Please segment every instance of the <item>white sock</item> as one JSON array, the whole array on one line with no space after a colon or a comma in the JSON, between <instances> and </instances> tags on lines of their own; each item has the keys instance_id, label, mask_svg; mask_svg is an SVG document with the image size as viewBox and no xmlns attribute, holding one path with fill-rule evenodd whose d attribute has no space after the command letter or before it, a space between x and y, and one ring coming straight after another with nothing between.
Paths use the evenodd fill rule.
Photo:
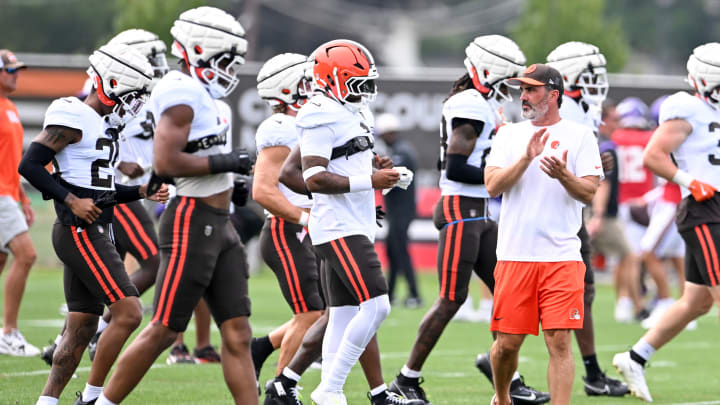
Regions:
<instances>
[{"instance_id":1,"label":"white sock","mask_svg":"<svg viewBox=\"0 0 720 405\"><path fill-rule=\"evenodd\" d=\"M339 307L329 307L329 318L322 346L322 369L321 382L325 381L331 369L332 365L346 329L350 322L359 311L359 306L341 306Z\"/></svg>"},{"instance_id":2,"label":"white sock","mask_svg":"<svg viewBox=\"0 0 720 405\"><path fill-rule=\"evenodd\" d=\"M411 369L405 365L404 365L401 370L401 374L406 377L411 378L419 378L421 375L421 371L416 371Z\"/></svg>"},{"instance_id":3,"label":"white sock","mask_svg":"<svg viewBox=\"0 0 720 405\"><path fill-rule=\"evenodd\" d=\"M364 351L364 347L360 347L355 345L346 339L343 339L332 365L331 371L323 382L325 388L324 391L331 392L335 392L342 391L346 379L352 368L357 362Z\"/></svg>"},{"instance_id":4,"label":"white sock","mask_svg":"<svg viewBox=\"0 0 720 405\"><path fill-rule=\"evenodd\" d=\"M62 335L60 334L55 338L54 343L57 345L59 345L62 339Z\"/></svg>"},{"instance_id":5,"label":"white sock","mask_svg":"<svg viewBox=\"0 0 720 405\"><path fill-rule=\"evenodd\" d=\"M516 370L514 373L511 381L514 381L520 379L520 375L518 371Z\"/></svg>"},{"instance_id":6,"label":"white sock","mask_svg":"<svg viewBox=\"0 0 720 405\"><path fill-rule=\"evenodd\" d=\"M108 326L108 322L106 322L101 316L98 323L98 327L96 333L100 333Z\"/></svg>"},{"instance_id":7,"label":"white sock","mask_svg":"<svg viewBox=\"0 0 720 405\"><path fill-rule=\"evenodd\" d=\"M639 356L648 361L657 350L645 340L641 338L631 349L636 352Z\"/></svg>"},{"instance_id":8,"label":"white sock","mask_svg":"<svg viewBox=\"0 0 720 405\"><path fill-rule=\"evenodd\" d=\"M298 383L301 377L300 375L296 373L288 367L285 367L282 372L282 375Z\"/></svg>"},{"instance_id":9,"label":"white sock","mask_svg":"<svg viewBox=\"0 0 720 405\"><path fill-rule=\"evenodd\" d=\"M377 395L386 391L387 391L387 385L383 383L383 384L375 388L371 389L370 394L372 397L377 396Z\"/></svg>"},{"instance_id":10,"label":"white sock","mask_svg":"<svg viewBox=\"0 0 720 405\"><path fill-rule=\"evenodd\" d=\"M99 387L91 385L87 383L86 384L85 388L82 394L82 399L84 402L88 402L99 397L102 392L103 388L102 386Z\"/></svg>"},{"instance_id":11,"label":"white sock","mask_svg":"<svg viewBox=\"0 0 720 405\"><path fill-rule=\"evenodd\" d=\"M38 401L37 400L36 405L57 405L58 401L58 398L56 398L48 396L39 396Z\"/></svg>"},{"instance_id":12,"label":"white sock","mask_svg":"<svg viewBox=\"0 0 720 405\"><path fill-rule=\"evenodd\" d=\"M105 397L104 394L101 394L98 398L95 404L98 405L117 405L116 403L112 402Z\"/></svg>"}]
</instances>

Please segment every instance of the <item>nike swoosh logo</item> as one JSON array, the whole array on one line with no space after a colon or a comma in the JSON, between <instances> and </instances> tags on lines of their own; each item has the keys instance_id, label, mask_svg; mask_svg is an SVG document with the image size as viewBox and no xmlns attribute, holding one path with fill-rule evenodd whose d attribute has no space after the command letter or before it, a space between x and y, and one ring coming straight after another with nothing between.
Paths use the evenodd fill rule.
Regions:
<instances>
[{"instance_id":1,"label":"nike swoosh logo","mask_svg":"<svg viewBox=\"0 0 720 405\"><path fill-rule=\"evenodd\" d=\"M503 317L499 317L501 318L495 317L494 318L495 321L499 321L503 319L505 318Z\"/></svg>"},{"instance_id":2,"label":"nike swoosh logo","mask_svg":"<svg viewBox=\"0 0 720 405\"><path fill-rule=\"evenodd\" d=\"M599 389L590 385L586 384L585 383L585 387L597 393L610 393L610 389L608 385L607 384L601 389Z\"/></svg>"},{"instance_id":3,"label":"nike swoosh logo","mask_svg":"<svg viewBox=\"0 0 720 405\"><path fill-rule=\"evenodd\" d=\"M537 399L537 395L534 393L529 394L531 395L523 395L511 394L511 397L514 399L529 401L533 401Z\"/></svg>"}]
</instances>

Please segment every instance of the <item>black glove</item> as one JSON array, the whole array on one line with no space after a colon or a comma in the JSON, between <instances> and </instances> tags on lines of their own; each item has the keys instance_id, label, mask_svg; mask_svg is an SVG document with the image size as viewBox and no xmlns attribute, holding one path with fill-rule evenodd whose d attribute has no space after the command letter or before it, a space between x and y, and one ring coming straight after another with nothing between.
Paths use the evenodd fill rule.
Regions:
<instances>
[{"instance_id":1,"label":"black glove","mask_svg":"<svg viewBox=\"0 0 720 405\"><path fill-rule=\"evenodd\" d=\"M385 218L386 214L386 212L382 209L382 205L377 205L376 208L376 223L379 227L383 227L381 220Z\"/></svg>"},{"instance_id":2,"label":"black glove","mask_svg":"<svg viewBox=\"0 0 720 405\"><path fill-rule=\"evenodd\" d=\"M248 200L249 194L249 189L247 183L245 179L237 179L234 183L234 187L231 199L234 204L239 207L245 206Z\"/></svg>"},{"instance_id":3,"label":"black glove","mask_svg":"<svg viewBox=\"0 0 720 405\"><path fill-rule=\"evenodd\" d=\"M112 191L107 191L101 193L98 197L94 198L94 205L103 210L110 207L114 206L118 204L116 197L116 192Z\"/></svg>"},{"instance_id":4,"label":"black glove","mask_svg":"<svg viewBox=\"0 0 720 405\"><path fill-rule=\"evenodd\" d=\"M245 175L249 174L254 162L250 157L246 149L238 148L229 153L213 155L209 156L209 166L211 174L229 172L233 172Z\"/></svg>"},{"instance_id":5,"label":"black glove","mask_svg":"<svg viewBox=\"0 0 720 405\"><path fill-rule=\"evenodd\" d=\"M155 194L161 188L162 184L175 184L171 178L162 177L156 174L153 170L149 179L146 192L146 196L149 197Z\"/></svg>"}]
</instances>

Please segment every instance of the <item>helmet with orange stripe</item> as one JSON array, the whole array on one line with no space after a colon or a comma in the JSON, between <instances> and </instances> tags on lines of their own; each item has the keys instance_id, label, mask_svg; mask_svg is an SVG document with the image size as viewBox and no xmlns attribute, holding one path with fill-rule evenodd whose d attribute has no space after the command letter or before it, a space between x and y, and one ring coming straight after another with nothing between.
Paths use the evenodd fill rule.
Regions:
<instances>
[{"instance_id":1,"label":"helmet with orange stripe","mask_svg":"<svg viewBox=\"0 0 720 405\"><path fill-rule=\"evenodd\" d=\"M290 108L297 111L308 98L312 90L312 65L304 55L293 53L284 53L268 59L260 70L257 77L257 87L259 95L272 106L284 104Z\"/></svg>"},{"instance_id":2,"label":"helmet with orange stripe","mask_svg":"<svg viewBox=\"0 0 720 405\"><path fill-rule=\"evenodd\" d=\"M466 47L464 64L476 90L485 95L486 99L500 101L512 101L512 97L508 91L509 84L505 80L520 75L525 69L526 57L515 42L508 38L500 35L487 35L477 37Z\"/></svg>"},{"instance_id":3,"label":"helmet with orange stripe","mask_svg":"<svg viewBox=\"0 0 720 405\"><path fill-rule=\"evenodd\" d=\"M715 42L697 46L687 61L688 81L697 91L704 100L712 107L720 110L720 43Z\"/></svg>"},{"instance_id":4,"label":"helmet with orange stripe","mask_svg":"<svg viewBox=\"0 0 720 405\"><path fill-rule=\"evenodd\" d=\"M183 12L174 23L171 29L171 33L175 40L171 49L172 54L185 61L192 76L201 82L214 99L225 97L232 92L239 82L238 76L240 67L245 61L244 57L247 50L247 42L244 37L245 31L239 22L229 14L219 9L212 7L200 7Z\"/></svg>"},{"instance_id":5,"label":"helmet with orange stripe","mask_svg":"<svg viewBox=\"0 0 720 405\"><path fill-rule=\"evenodd\" d=\"M104 106L113 107L111 113L103 117L108 124L114 128L125 124L139 113L146 100L152 85L153 72L152 67L144 55L135 49L125 44L116 43L104 45L89 57L90 66L87 71L94 85L98 98Z\"/></svg>"},{"instance_id":6,"label":"helmet with orange stripe","mask_svg":"<svg viewBox=\"0 0 720 405\"><path fill-rule=\"evenodd\" d=\"M609 87L606 68L606 59L596 46L582 42L573 41L562 44L555 48L547 57L547 64L558 70L563 77L565 90L565 94L576 99L581 98L589 105L601 105L606 98Z\"/></svg>"},{"instance_id":7,"label":"helmet with orange stripe","mask_svg":"<svg viewBox=\"0 0 720 405\"><path fill-rule=\"evenodd\" d=\"M136 49L147 58L153 68L154 77L157 81L164 76L169 70L165 54L167 48L164 42L154 33L141 29L129 29L119 33L112 38L108 43L122 43L130 46Z\"/></svg>"},{"instance_id":8,"label":"helmet with orange stripe","mask_svg":"<svg viewBox=\"0 0 720 405\"><path fill-rule=\"evenodd\" d=\"M341 39L328 42L323 44L314 51L310 58L313 62L313 80L318 88L342 103L350 102L354 103L360 101L365 103L373 101L377 93L375 81L379 76L373 57L364 46L354 41Z\"/></svg>"}]
</instances>

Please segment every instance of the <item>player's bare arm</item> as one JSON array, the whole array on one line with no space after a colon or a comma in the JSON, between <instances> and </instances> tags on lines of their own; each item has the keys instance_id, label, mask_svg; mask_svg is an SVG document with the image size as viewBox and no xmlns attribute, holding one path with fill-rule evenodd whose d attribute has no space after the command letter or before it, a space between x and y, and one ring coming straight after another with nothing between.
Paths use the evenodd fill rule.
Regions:
<instances>
[{"instance_id":1,"label":"player's bare arm","mask_svg":"<svg viewBox=\"0 0 720 405\"><path fill-rule=\"evenodd\" d=\"M194 156L183 151L187 144L194 113L191 107L184 105L178 105L169 108L163 112L161 117L157 124L154 140L154 169L160 176L169 177L186 177L206 175L210 174L209 164L207 158Z\"/></svg>"},{"instance_id":2,"label":"player's bare arm","mask_svg":"<svg viewBox=\"0 0 720 405\"><path fill-rule=\"evenodd\" d=\"M468 164L468 159L474 150L479 135L483 130L484 122L474 120L462 119L458 125L457 119L453 119L453 128L448 147L446 157L446 166L445 164L446 175L449 180L470 184L484 184L484 167L479 167Z\"/></svg>"},{"instance_id":3,"label":"player's bare arm","mask_svg":"<svg viewBox=\"0 0 720 405\"><path fill-rule=\"evenodd\" d=\"M296 193L304 194L308 193L306 187L302 174L302 167L300 147L297 144L291 151L284 162L282 166L279 178L279 181Z\"/></svg>"},{"instance_id":4,"label":"player's bare arm","mask_svg":"<svg viewBox=\"0 0 720 405\"><path fill-rule=\"evenodd\" d=\"M505 168L495 167L487 167L485 171L485 183L487 190L491 197L496 197L509 189L518 181L534 158L538 156L543 150L549 136L546 128L542 128L534 133L529 140L525 154L516 162L512 165Z\"/></svg>"},{"instance_id":5,"label":"player's bare arm","mask_svg":"<svg viewBox=\"0 0 720 405\"><path fill-rule=\"evenodd\" d=\"M332 173L326 170L322 170L305 179L305 183L309 192L314 192L328 194L338 194L350 192L350 178ZM400 177L398 171L391 169L381 169L374 172L371 177L372 189L378 189L391 188L396 184ZM303 174L309 169L317 167L326 168L329 162L328 159L317 156L303 156L302 160Z\"/></svg>"},{"instance_id":6,"label":"player's bare arm","mask_svg":"<svg viewBox=\"0 0 720 405\"><path fill-rule=\"evenodd\" d=\"M654 132L644 151L643 158L643 164L655 174L671 182L677 171L677 167L672 161L670 154L681 144L685 141L692 131L692 127L690 123L683 119L676 119L663 122Z\"/></svg>"},{"instance_id":7,"label":"player's bare arm","mask_svg":"<svg viewBox=\"0 0 720 405\"><path fill-rule=\"evenodd\" d=\"M461 125L460 125L453 129L447 152L448 154L458 154L468 156L472 153L478 138L478 133L470 123L466 123Z\"/></svg>"},{"instance_id":8,"label":"player's bare arm","mask_svg":"<svg viewBox=\"0 0 720 405\"><path fill-rule=\"evenodd\" d=\"M303 210L293 205L285 196L278 187L280 173L284 162L290 153L290 149L286 146L275 146L262 149L259 153L254 170L253 195L253 199L274 215L295 223L299 223Z\"/></svg>"}]
</instances>

